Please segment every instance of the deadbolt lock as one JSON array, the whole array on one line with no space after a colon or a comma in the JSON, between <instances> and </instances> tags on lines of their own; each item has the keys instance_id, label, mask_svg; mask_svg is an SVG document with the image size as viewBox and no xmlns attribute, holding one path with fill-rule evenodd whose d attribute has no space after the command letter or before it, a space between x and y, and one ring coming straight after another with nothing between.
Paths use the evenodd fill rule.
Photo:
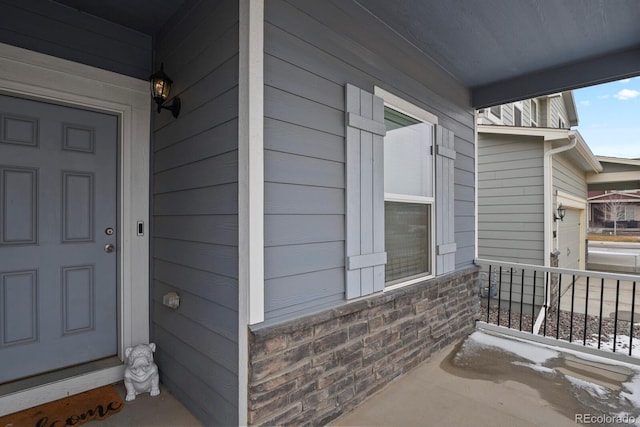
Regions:
<instances>
[{"instance_id":1,"label":"deadbolt lock","mask_svg":"<svg viewBox=\"0 0 640 427\"><path fill-rule=\"evenodd\" d=\"M109 227L105 229L105 234L110 236L114 234L114 229L110 227Z\"/></svg>"}]
</instances>

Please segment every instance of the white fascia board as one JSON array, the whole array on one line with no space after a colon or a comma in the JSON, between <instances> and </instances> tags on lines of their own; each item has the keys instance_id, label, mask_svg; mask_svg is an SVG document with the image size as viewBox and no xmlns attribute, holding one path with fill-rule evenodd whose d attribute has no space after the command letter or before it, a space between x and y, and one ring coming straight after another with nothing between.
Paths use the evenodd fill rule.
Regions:
<instances>
[{"instance_id":1,"label":"white fascia board","mask_svg":"<svg viewBox=\"0 0 640 427\"><path fill-rule=\"evenodd\" d=\"M545 128L535 127L520 127L506 126L484 125L477 125L477 132L490 134L509 135L526 136L541 137L545 141L549 141L560 140L569 138L569 133L568 129Z\"/></svg>"},{"instance_id":2,"label":"white fascia board","mask_svg":"<svg viewBox=\"0 0 640 427\"><path fill-rule=\"evenodd\" d=\"M562 93L562 98L564 102L567 114L567 118L570 126L578 126L579 119L574 96L572 91L567 91Z\"/></svg>"},{"instance_id":3,"label":"white fascia board","mask_svg":"<svg viewBox=\"0 0 640 427\"><path fill-rule=\"evenodd\" d=\"M585 161L592 170L597 173L602 172L603 168L601 164L597 158L593 153L587 144L582 136L578 130L572 130L568 132L577 138L576 150Z\"/></svg>"},{"instance_id":4,"label":"white fascia board","mask_svg":"<svg viewBox=\"0 0 640 427\"><path fill-rule=\"evenodd\" d=\"M639 177L638 172L626 171L628 172L608 172L597 174L591 174L587 175L587 184L611 183L612 182L621 182L638 181Z\"/></svg>"},{"instance_id":5,"label":"white fascia board","mask_svg":"<svg viewBox=\"0 0 640 427\"><path fill-rule=\"evenodd\" d=\"M638 159L631 159L621 158L602 156L596 156L596 157L600 162L609 163L628 165L635 166L640 166L640 160Z\"/></svg>"}]
</instances>

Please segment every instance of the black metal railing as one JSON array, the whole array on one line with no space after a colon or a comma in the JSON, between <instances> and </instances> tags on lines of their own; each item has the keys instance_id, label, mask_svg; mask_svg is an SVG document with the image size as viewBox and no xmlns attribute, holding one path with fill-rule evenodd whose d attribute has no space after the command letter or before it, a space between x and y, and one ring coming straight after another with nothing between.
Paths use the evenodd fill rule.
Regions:
<instances>
[{"instance_id":1,"label":"black metal railing","mask_svg":"<svg viewBox=\"0 0 640 427\"><path fill-rule=\"evenodd\" d=\"M640 346L634 356L634 342L640 335L640 324L636 325L636 281L640 280L640 276L559 268L477 259L476 263L480 268L480 283L483 321L487 323L597 348L626 353L630 356L640 357Z\"/></svg>"}]
</instances>

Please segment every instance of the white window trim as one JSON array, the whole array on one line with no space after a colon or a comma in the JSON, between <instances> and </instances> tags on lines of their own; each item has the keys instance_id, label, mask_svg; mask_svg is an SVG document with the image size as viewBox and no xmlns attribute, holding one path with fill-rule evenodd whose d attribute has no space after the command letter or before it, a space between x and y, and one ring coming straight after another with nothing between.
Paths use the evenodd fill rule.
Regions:
<instances>
[{"instance_id":1,"label":"white window trim","mask_svg":"<svg viewBox=\"0 0 640 427\"><path fill-rule=\"evenodd\" d=\"M566 122L562 116L560 115L558 115L558 128L561 129L567 129Z\"/></svg>"},{"instance_id":2,"label":"white window trim","mask_svg":"<svg viewBox=\"0 0 640 427\"><path fill-rule=\"evenodd\" d=\"M492 107L487 107L488 115L491 119L496 121L500 124L504 123L503 122L504 113L503 109L503 105L496 106L500 108L500 116L496 116L491 110Z\"/></svg>"},{"instance_id":3,"label":"white window trim","mask_svg":"<svg viewBox=\"0 0 640 427\"><path fill-rule=\"evenodd\" d=\"M389 285L385 285L384 292L400 288L431 279L435 277L436 250L435 225L435 197L412 196L401 194L385 193L383 200L410 203L419 203L431 205L431 254L430 265L432 271L428 274L423 275ZM374 90L374 95L381 97L384 101L384 105L422 122L425 122L435 127L438 123L438 117L418 106L407 101L402 98L375 85ZM435 131L432 142L432 155L433 163L431 180L433 193L435 192Z\"/></svg>"},{"instance_id":4,"label":"white window trim","mask_svg":"<svg viewBox=\"0 0 640 427\"><path fill-rule=\"evenodd\" d=\"M374 94L384 100L385 105L390 107L417 120L427 122L433 125L438 125L438 117L435 115L407 101L402 98L383 89L375 85L374 90Z\"/></svg>"},{"instance_id":5,"label":"white window trim","mask_svg":"<svg viewBox=\"0 0 640 427\"><path fill-rule=\"evenodd\" d=\"M520 101L519 102L515 102L513 105L513 125L517 127L523 127L524 125L524 112L523 103L524 102ZM516 126L515 119L515 115L516 117L515 111L517 108L520 112L520 124Z\"/></svg>"},{"instance_id":6,"label":"white window trim","mask_svg":"<svg viewBox=\"0 0 640 427\"><path fill-rule=\"evenodd\" d=\"M120 227L118 234L120 249L118 253L118 356L123 361L125 348L149 340L149 200L150 98L147 80L138 79L47 55L0 43L0 61L2 65L0 76L0 89L1 93L102 111L117 115L119 119L119 204ZM122 380L124 371L120 365L5 395L0 400L0 415L26 408ZM136 236L137 221L143 221L145 230L144 236Z\"/></svg>"},{"instance_id":7,"label":"white window trim","mask_svg":"<svg viewBox=\"0 0 640 427\"><path fill-rule=\"evenodd\" d=\"M539 104L537 100L535 99L531 99L530 102L530 121L533 127L534 124L536 126L534 127L539 127ZM534 116L532 112L533 110L532 106L535 105L536 112L535 119L534 121Z\"/></svg>"},{"instance_id":8,"label":"white window trim","mask_svg":"<svg viewBox=\"0 0 640 427\"><path fill-rule=\"evenodd\" d=\"M401 194L389 193L384 193L384 200L386 201L401 202L405 202L423 204L432 204L436 201L434 197L413 196Z\"/></svg>"}]
</instances>

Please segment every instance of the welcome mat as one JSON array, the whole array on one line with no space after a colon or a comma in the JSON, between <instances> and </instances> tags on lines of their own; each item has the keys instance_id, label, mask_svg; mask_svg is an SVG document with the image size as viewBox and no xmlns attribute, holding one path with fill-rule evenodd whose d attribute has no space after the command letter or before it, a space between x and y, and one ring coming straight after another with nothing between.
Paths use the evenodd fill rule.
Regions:
<instances>
[{"instance_id":1,"label":"welcome mat","mask_svg":"<svg viewBox=\"0 0 640 427\"><path fill-rule=\"evenodd\" d=\"M122 410L124 403L113 386L109 385L61 399L5 416L0 417L0 427L24 427L77 426L93 420L102 420Z\"/></svg>"}]
</instances>

